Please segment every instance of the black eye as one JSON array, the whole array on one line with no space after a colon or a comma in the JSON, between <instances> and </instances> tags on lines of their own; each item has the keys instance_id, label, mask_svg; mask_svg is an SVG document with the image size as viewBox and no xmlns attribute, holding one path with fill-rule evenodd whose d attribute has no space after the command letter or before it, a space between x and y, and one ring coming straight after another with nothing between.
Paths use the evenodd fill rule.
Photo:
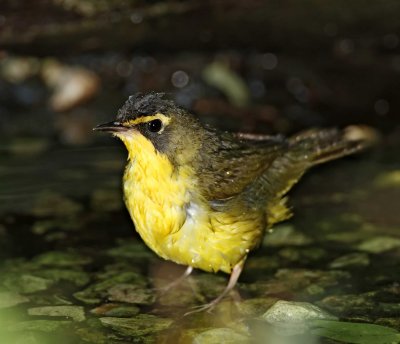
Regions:
<instances>
[{"instance_id":1,"label":"black eye","mask_svg":"<svg viewBox=\"0 0 400 344\"><path fill-rule=\"evenodd\" d=\"M149 121L147 125L150 132L154 132L154 133L158 132L162 129L162 125L163 125L162 121L158 119L154 119L156 120Z\"/></svg>"}]
</instances>

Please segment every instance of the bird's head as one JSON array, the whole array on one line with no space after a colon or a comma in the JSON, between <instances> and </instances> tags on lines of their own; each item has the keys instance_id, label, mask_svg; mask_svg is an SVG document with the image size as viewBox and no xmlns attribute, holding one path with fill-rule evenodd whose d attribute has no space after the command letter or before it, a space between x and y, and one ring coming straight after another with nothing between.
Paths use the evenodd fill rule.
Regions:
<instances>
[{"instance_id":1,"label":"bird's head","mask_svg":"<svg viewBox=\"0 0 400 344\"><path fill-rule=\"evenodd\" d=\"M150 144L155 152L166 155L173 164L182 164L191 161L201 145L203 128L197 119L185 110L179 107L172 101L164 99L164 94L160 93L151 93L146 95L138 94L129 97L119 111L115 121L99 125L93 130L110 132L123 141L129 152L131 157L144 143L148 148Z\"/></svg>"}]
</instances>

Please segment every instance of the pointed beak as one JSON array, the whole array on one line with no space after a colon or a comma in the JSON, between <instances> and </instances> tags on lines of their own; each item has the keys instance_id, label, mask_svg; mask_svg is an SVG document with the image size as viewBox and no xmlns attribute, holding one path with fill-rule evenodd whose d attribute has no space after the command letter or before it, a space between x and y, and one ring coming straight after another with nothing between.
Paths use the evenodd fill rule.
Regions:
<instances>
[{"instance_id":1,"label":"pointed beak","mask_svg":"<svg viewBox=\"0 0 400 344\"><path fill-rule=\"evenodd\" d=\"M107 123L101 124L92 129L95 131L116 132L120 132L128 130L128 128L122 125L122 123L116 121L112 121Z\"/></svg>"}]
</instances>

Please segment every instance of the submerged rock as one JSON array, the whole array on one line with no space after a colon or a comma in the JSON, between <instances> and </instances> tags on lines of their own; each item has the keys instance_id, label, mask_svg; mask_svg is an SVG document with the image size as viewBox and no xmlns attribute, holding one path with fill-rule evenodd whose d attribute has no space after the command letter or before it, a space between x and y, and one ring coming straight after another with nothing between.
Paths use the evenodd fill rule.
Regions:
<instances>
[{"instance_id":1,"label":"submerged rock","mask_svg":"<svg viewBox=\"0 0 400 344\"><path fill-rule=\"evenodd\" d=\"M215 328L202 332L194 337L192 343L195 344L218 344L222 343L227 344L240 344L251 343L251 339L247 336L237 333L233 329L229 328Z\"/></svg>"},{"instance_id":2,"label":"submerged rock","mask_svg":"<svg viewBox=\"0 0 400 344\"><path fill-rule=\"evenodd\" d=\"M330 263L330 267L335 269L339 268L356 267L362 267L367 266L370 264L370 260L368 254L364 253L352 253L339 257Z\"/></svg>"},{"instance_id":3,"label":"submerged rock","mask_svg":"<svg viewBox=\"0 0 400 344\"><path fill-rule=\"evenodd\" d=\"M85 320L85 316L83 307L77 306L61 305L63 306L57 306L37 307L29 308L27 311L29 315L47 316L56 317L64 316L65 317L70 318L74 321L80 322Z\"/></svg>"},{"instance_id":4,"label":"submerged rock","mask_svg":"<svg viewBox=\"0 0 400 344\"><path fill-rule=\"evenodd\" d=\"M263 246L269 247L286 246L291 245L296 246L300 246L307 245L312 243L312 239L304 234L296 230L293 226L289 225L279 225L271 232L266 234L263 242Z\"/></svg>"},{"instance_id":5,"label":"submerged rock","mask_svg":"<svg viewBox=\"0 0 400 344\"><path fill-rule=\"evenodd\" d=\"M108 299L112 301L124 302L138 304L148 305L154 303L155 299L155 292L148 288L144 288L140 286L132 284L118 284L107 290L108 295Z\"/></svg>"},{"instance_id":6,"label":"submerged rock","mask_svg":"<svg viewBox=\"0 0 400 344\"><path fill-rule=\"evenodd\" d=\"M8 260L4 263L0 272L1 276L0 283L11 291L27 294L34 293L45 290L59 282L63 281L67 281L77 286L82 286L89 282L90 279L88 273L82 271L79 265L86 264L92 260L74 253L54 252L49 252L38 256L30 261L19 259Z\"/></svg>"},{"instance_id":7,"label":"submerged rock","mask_svg":"<svg viewBox=\"0 0 400 344\"><path fill-rule=\"evenodd\" d=\"M240 313L246 316L259 316L265 313L265 311L271 307L272 305L278 301L278 299L274 297L265 297L263 298L254 298L248 299L238 303L236 305Z\"/></svg>"},{"instance_id":8,"label":"submerged rock","mask_svg":"<svg viewBox=\"0 0 400 344\"><path fill-rule=\"evenodd\" d=\"M395 317L379 318L375 320L375 323L379 325L389 326L390 327L395 328L398 330L400 330L400 317L396 316Z\"/></svg>"},{"instance_id":9,"label":"submerged rock","mask_svg":"<svg viewBox=\"0 0 400 344\"><path fill-rule=\"evenodd\" d=\"M381 253L392 250L393 249L400 248L400 239L398 238L386 236L380 236L364 241L358 245L358 249L362 251L364 251L372 253Z\"/></svg>"},{"instance_id":10,"label":"submerged rock","mask_svg":"<svg viewBox=\"0 0 400 344\"><path fill-rule=\"evenodd\" d=\"M52 251L53 252L48 252L38 256L34 259L34 263L44 266L50 266L65 267L69 266L74 267L78 265L85 265L91 263L92 259L79 254L74 252L70 252Z\"/></svg>"},{"instance_id":11,"label":"submerged rock","mask_svg":"<svg viewBox=\"0 0 400 344\"><path fill-rule=\"evenodd\" d=\"M332 315L313 304L305 302L300 302L279 300L270 308L269 308L267 312L263 314L262 318L271 324L275 324L285 322L303 322L308 320L321 319L336 319L336 317Z\"/></svg>"},{"instance_id":12,"label":"submerged rock","mask_svg":"<svg viewBox=\"0 0 400 344\"><path fill-rule=\"evenodd\" d=\"M296 262L302 264L307 264L314 261L319 261L325 256L326 252L322 249L317 247L313 248L308 247L304 248L291 247L287 247L279 250L279 256L288 260Z\"/></svg>"},{"instance_id":13,"label":"submerged rock","mask_svg":"<svg viewBox=\"0 0 400 344\"><path fill-rule=\"evenodd\" d=\"M336 317L316 306L310 303L279 300L265 313L260 317L270 324L278 328L282 329L282 333L290 334L303 333L310 327L308 323L310 320L321 319L330 319L328 320L336 319Z\"/></svg>"},{"instance_id":14,"label":"submerged rock","mask_svg":"<svg viewBox=\"0 0 400 344\"><path fill-rule=\"evenodd\" d=\"M110 328L115 331L123 335L132 336L134 338L138 338L138 336L145 336L153 334L166 329L172 324L172 319L161 318L151 315L147 315L143 314L133 318L103 317L99 319L104 326Z\"/></svg>"},{"instance_id":15,"label":"submerged rock","mask_svg":"<svg viewBox=\"0 0 400 344\"><path fill-rule=\"evenodd\" d=\"M128 306L123 305L119 304L109 303L108 304L104 304L91 310L91 313L98 315L108 316L113 317L131 317L138 314L141 310L137 307L132 305Z\"/></svg>"},{"instance_id":16,"label":"submerged rock","mask_svg":"<svg viewBox=\"0 0 400 344\"><path fill-rule=\"evenodd\" d=\"M80 337L83 342L99 344L105 344L116 343L110 340L110 335L98 319L88 319L80 326L83 326L75 330L76 335Z\"/></svg>"},{"instance_id":17,"label":"submerged rock","mask_svg":"<svg viewBox=\"0 0 400 344\"><path fill-rule=\"evenodd\" d=\"M29 296L29 298L32 304L34 304L38 306L47 306L58 305L56 306L65 305L72 305L73 303L65 296L57 294L53 295L49 295L47 292L44 296L42 292L38 294L34 294Z\"/></svg>"},{"instance_id":18,"label":"submerged rock","mask_svg":"<svg viewBox=\"0 0 400 344\"><path fill-rule=\"evenodd\" d=\"M29 300L28 298L17 293L13 292L4 291L0 291L0 309L5 308L12 307L19 304L28 302Z\"/></svg>"},{"instance_id":19,"label":"submerged rock","mask_svg":"<svg viewBox=\"0 0 400 344\"><path fill-rule=\"evenodd\" d=\"M59 330L57 329L63 328L71 324L71 321L49 320L33 320L29 321L26 321L15 323L10 324L7 328L8 331L16 332L23 331L30 331L53 332Z\"/></svg>"},{"instance_id":20,"label":"submerged rock","mask_svg":"<svg viewBox=\"0 0 400 344\"><path fill-rule=\"evenodd\" d=\"M377 308L376 302L372 301L367 295L363 294L356 295L354 294L349 294L347 295L331 295L326 297L318 303L322 305L322 306L333 312L344 315L349 314L370 314Z\"/></svg>"},{"instance_id":21,"label":"submerged rock","mask_svg":"<svg viewBox=\"0 0 400 344\"><path fill-rule=\"evenodd\" d=\"M60 219L56 218L41 220L35 221L31 229L33 234L38 235L45 235L45 234L53 236L57 234L60 235L59 231L71 231L78 230L82 224L78 222L77 223L76 219L72 218L65 219L64 221L60 221Z\"/></svg>"},{"instance_id":22,"label":"submerged rock","mask_svg":"<svg viewBox=\"0 0 400 344\"><path fill-rule=\"evenodd\" d=\"M83 286L89 282L90 278L88 273L79 270L63 269L44 269L46 270L36 272L37 275L51 280L55 282L63 281L67 281L77 286Z\"/></svg>"},{"instance_id":23,"label":"submerged rock","mask_svg":"<svg viewBox=\"0 0 400 344\"><path fill-rule=\"evenodd\" d=\"M145 258L154 257L150 250L144 245L136 241L132 241L128 242L125 241L121 242L120 245L112 248L107 251L107 254L113 257L122 258Z\"/></svg>"},{"instance_id":24,"label":"submerged rock","mask_svg":"<svg viewBox=\"0 0 400 344\"><path fill-rule=\"evenodd\" d=\"M107 278L91 285L87 288L81 291L74 293L73 296L77 299L81 301L89 304L93 304L100 303L102 299L106 298L108 294L108 290L118 284L125 283L131 283L137 285L143 286L145 283L142 276L134 272L125 272L119 273L118 271L115 273L111 273L107 274Z\"/></svg>"},{"instance_id":25,"label":"submerged rock","mask_svg":"<svg viewBox=\"0 0 400 344\"><path fill-rule=\"evenodd\" d=\"M46 290L47 289L54 284L54 281L44 278L35 276L31 274L28 274L12 272L2 276L2 284L10 290L24 294L34 293L40 291Z\"/></svg>"}]
</instances>

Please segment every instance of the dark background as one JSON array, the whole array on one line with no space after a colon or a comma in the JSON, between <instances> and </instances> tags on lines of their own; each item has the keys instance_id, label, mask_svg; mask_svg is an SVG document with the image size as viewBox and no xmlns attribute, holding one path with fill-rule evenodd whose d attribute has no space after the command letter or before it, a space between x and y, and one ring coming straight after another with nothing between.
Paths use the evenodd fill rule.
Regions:
<instances>
[{"instance_id":1,"label":"dark background","mask_svg":"<svg viewBox=\"0 0 400 344\"><path fill-rule=\"evenodd\" d=\"M400 2L395 0L375 1L294 1L211 1L43 0L33 1L3 0L0 5L0 132L1 140L12 141L19 137L32 138L70 145L90 144L99 139L90 130L99 122L113 119L117 110L128 95L138 92L160 91L169 93L173 99L197 113L205 120L223 128L267 133L280 132L288 134L304 128L320 126L342 126L353 123L364 123L378 128L390 142L399 136L400 80Z\"/></svg>"},{"instance_id":2,"label":"dark background","mask_svg":"<svg viewBox=\"0 0 400 344\"><path fill-rule=\"evenodd\" d=\"M400 0L329 0L223 0L155 1L125 0L0 0L0 341L10 343L64 344L91 343L205 343L209 329L227 328L233 339L247 327L250 342L290 342L286 334L275 341L260 317L278 300L309 302L335 315L343 322L335 323L317 343L357 342L398 341L400 325L400 241L399 237L400 171ZM177 277L185 269L152 254L137 234L123 203L121 180L127 154L122 142L91 130L96 124L111 121L128 96L137 92L164 92L207 122L224 129L289 135L310 127L344 127L350 124L366 124L380 132L380 140L374 148L312 169L289 194L294 217L266 233L262 246L250 255L235 291L243 297L240 303L235 296L221 303L215 313L181 318L192 307L216 298L228 282L226 276L198 271L172 293L156 295L158 289ZM85 321L62 324L60 320L71 320L71 312L48 311L62 304L84 312ZM317 342L316 338L294 336L294 342ZM41 306L42 315L34 315ZM370 324L387 326L378 329Z\"/></svg>"}]
</instances>

